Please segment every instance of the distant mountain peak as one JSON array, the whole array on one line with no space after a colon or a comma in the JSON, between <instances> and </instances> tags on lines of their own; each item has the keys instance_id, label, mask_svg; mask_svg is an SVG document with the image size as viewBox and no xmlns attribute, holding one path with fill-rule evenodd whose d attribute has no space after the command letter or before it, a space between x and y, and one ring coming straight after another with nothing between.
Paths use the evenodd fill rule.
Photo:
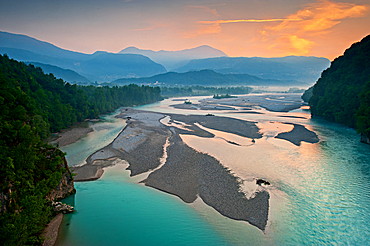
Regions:
<instances>
[{"instance_id":1,"label":"distant mountain peak","mask_svg":"<svg viewBox=\"0 0 370 246\"><path fill-rule=\"evenodd\" d=\"M167 70L171 70L185 65L191 60L196 59L200 59L220 57L228 57L225 53L208 45L202 45L197 47L193 48L176 51L169 51L163 50L157 51L140 49L136 47L132 46L126 48L120 51L118 54L140 54L148 57L154 61L161 64L165 66Z\"/></svg>"},{"instance_id":2,"label":"distant mountain peak","mask_svg":"<svg viewBox=\"0 0 370 246\"><path fill-rule=\"evenodd\" d=\"M202 45L197 47L186 49L176 51L164 50L155 51L153 50L146 50L138 48L134 46L129 46L117 53L126 53L135 51L136 52L145 52L162 53L164 52L169 53L176 53L192 51L207 50L211 50L216 52L222 56L227 56L223 51L219 50L208 45ZM216 56L211 56L214 57Z\"/></svg>"},{"instance_id":3,"label":"distant mountain peak","mask_svg":"<svg viewBox=\"0 0 370 246\"><path fill-rule=\"evenodd\" d=\"M128 53L128 51L132 51L130 52L135 51L136 52L142 50L134 46L130 46L128 47L127 47L119 52L118 51L119 55L121 53Z\"/></svg>"},{"instance_id":4,"label":"distant mountain peak","mask_svg":"<svg viewBox=\"0 0 370 246\"><path fill-rule=\"evenodd\" d=\"M103 54L107 54L110 52L104 51L97 51L92 54L93 55L99 55Z\"/></svg>"}]
</instances>

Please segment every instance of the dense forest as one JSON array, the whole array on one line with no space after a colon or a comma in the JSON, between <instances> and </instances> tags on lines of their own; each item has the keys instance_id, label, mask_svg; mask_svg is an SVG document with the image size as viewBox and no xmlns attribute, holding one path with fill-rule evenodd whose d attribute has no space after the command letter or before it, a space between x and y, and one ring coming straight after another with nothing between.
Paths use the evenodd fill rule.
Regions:
<instances>
[{"instance_id":1,"label":"dense forest","mask_svg":"<svg viewBox=\"0 0 370 246\"><path fill-rule=\"evenodd\" d=\"M152 102L161 99L159 88L131 85L120 87L86 87L71 85L55 77L51 74L47 75L39 68L10 59L6 56L0 56L0 187L0 245L41 245L43 240L41 234L54 213L48 203L46 197L59 183L64 173L68 172L64 163L64 153L58 149L42 142L51 132L58 131L86 118L96 118L99 114L109 112L118 107Z\"/></svg>"},{"instance_id":2,"label":"dense forest","mask_svg":"<svg viewBox=\"0 0 370 246\"><path fill-rule=\"evenodd\" d=\"M5 80L8 81L10 87L18 88L30 97L30 103L34 109L35 114L34 119L37 132L43 140L52 132L56 132L68 127L77 122L83 121L87 118L96 118L101 114L111 112L115 109L121 106L126 106L144 104L156 101L161 99L160 93L160 89L147 86L128 85L120 87L115 86L111 87L106 86L102 87L72 85L60 79L56 79L53 74L44 74L41 68L26 64L10 59L6 56L0 56L0 70Z\"/></svg>"},{"instance_id":3,"label":"dense forest","mask_svg":"<svg viewBox=\"0 0 370 246\"><path fill-rule=\"evenodd\" d=\"M38 129L37 126L40 120L35 114L36 109L30 97L18 87L12 86L10 82L0 72L0 132L1 136L0 141L0 186L1 190L0 194L1 198L0 227L0 241L2 245L39 245L42 241L40 235L53 214L51 207L47 204L46 195L58 184L64 171L61 164L64 154L59 150L43 143L37 133ZM30 74L25 73L24 75L30 76Z\"/></svg>"},{"instance_id":4,"label":"dense forest","mask_svg":"<svg viewBox=\"0 0 370 246\"><path fill-rule=\"evenodd\" d=\"M326 119L332 121L345 124L351 127L358 129L358 132L363 134L369 138L370 136L370 34L360 42L354 43L350 48L345 51L344 55L337 58L332 62L330 67L322 73L321 77L314 86L312 92L312 96L309 102L313 116L321 116Z\"/></svg>"}]
</instances>

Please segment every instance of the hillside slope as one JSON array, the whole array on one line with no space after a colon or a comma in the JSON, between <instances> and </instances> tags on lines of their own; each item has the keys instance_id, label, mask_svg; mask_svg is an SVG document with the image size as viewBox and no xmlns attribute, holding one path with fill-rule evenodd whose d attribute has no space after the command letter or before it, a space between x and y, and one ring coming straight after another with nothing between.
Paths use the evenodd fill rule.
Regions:
<instances>
[{"instance_id":1,"label":"hillside slope","mask_svg":"<svg viewBox=\"0 0 370 246\"><path fill-rule=\"evenodd\" d=\"M314 86L313 90L313 94L309 102L311 107L312 116L321 116L328 120L345 124L351 127L357 127L359 132L364 134L370 138L370 35L358 42L353 44L350 48L345 51L343 55L334 60L329 68L323 72L321 77Z\"/></svg>"},{"instance_id":2,"label":"hillside slope","mask_svg":"<svg viewBox=\"0 0 370 246\"><path fill-rule=\"evenodd\" d=\"M112 84L122 85L133 84L155 85L162 86L191 86L195 85L208 86L248 86L252 85L259 86L289 86L293 85L297 86L301 85L306 86L299 81L285 80L263 79L256 76L251 75L247 74L223 74L215 72L211 70L202 70L200 71L191 71L183 73L169 72L170 73L161 74L150 77L143 78L121 79L113 81Z\"/></svg>"},{"instance_id":3,"label":"hillside slope","mask_svg":"<svg viewBox=\"0 0 370 246\"><path fill-rule=\"evenodd\" d=\"M52 44L35 39L27 36L3 32L0 32L0 54L6 54L11 58L21 61L31 63L41 63L75 71L89 80L95 82L108 82L119 78L151 76L168 71L160 64L156 63L143 55L135 54L114 54L106 52L96 52L93 54L85 54L62 49ZM61 78L68 81L68 77Z\"/></svg>"},{"instance_id":4,"label":"hillside slope","mask_svg":"<svg viewBox=\"0 0 370 246\"><path fill-rule=\"evenodd\" d=\"M307 57L287 56L289 57L276 58L244 57L224 57L192 60L187 65L175 70L177 72L185 72L195 70L209 69L224 74L248 74L257 76L264 79L295 80L307 83L312 84L318 79L322 71L328 67L330 62L327 58Z\"/></svg>"},{"instance_id":5,"label":"hillside slope","mask_svg":"<svg viewBox=\"0 0 370 246\"><path fill-rule=\"evenodd\" d=\"M65 81L71 83L86 83L88 84L92 82L85 77L79 74L74 71L69 69L64 69L56 66L35 62L30 63L31 64L42 69L44 73L48 74L51 73L57 78L63 79Z\"/></svg>"}]
</instances>

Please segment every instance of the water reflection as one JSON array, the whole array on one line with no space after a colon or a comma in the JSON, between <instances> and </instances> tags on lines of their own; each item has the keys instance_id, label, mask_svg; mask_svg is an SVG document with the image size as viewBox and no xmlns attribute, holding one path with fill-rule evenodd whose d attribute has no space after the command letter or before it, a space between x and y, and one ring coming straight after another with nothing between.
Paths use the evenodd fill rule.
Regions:
<instances>
[{"instance_id":1,"label":"water reflection","mask_svg":"<svg viewBox=\"0 0 370 246\"><path fill-rule=\"evenodd\" d=\"M259 110L263 114L245 114L229 111L211 110L203 111L174 109L168 105L180 103L171 99L136 108L166 113L203 114L211 113L215 115L232 117L256 122L264 136L252 143L250 139L223 132L207 129L215 134L215 138L205 138L189 135L181 135L182 139L191 147L216 157L222 164L231 169L233 173L245 182L244 188L247 192L255 178L264 178L272 184L269 190L271 196L268 225L265 234L244 222L230 220L220 215L215 211L198 200L191 206L197 210L197 214L232 245L325 245L329 244L348 245L366 245L370 236L370 156L370 145L361 144L355 130L319 119L311 118L308 110L301 108L289 113L270 112L264 109ZM77 153L91 152L90 146L103 145L119 133L125 123L121 121L113 124L114 128L97 129L94 137L85 144L83 139L68 152L67 158L83 155ZM316 144L303 143L299 147L285 140L273 138L280 132L290 131L293 127L290 123L301 124L318 134L320 142ZM103 179L95 183L78 184L79 193L83 195L88 186L90 197L85 200L93 199L97 189L107 181ZM107 193L105 200L120 207L115 198L126 199L116 195L123 190L107 184L103 192ZM135 199L147 203L171 203L171 200L161 200L159 192L148 195L144 190L143 196L154 196L149 200L142 200L134 195ZM132 226L139 224L127 213L127 217L122 217L122 221ZM98 220L108 226L117 214L107 214L106 218ZM157 214L147 214L155 226L159 223ZM189 230L195 222L191 220L184 226L182 230ZM204 97L188 98L195 104ZM124 228L116 220L114 226ZM72 163L79 163L82 161L70 159ZM242 145L229 144L228 140ZM147 188L136 184L131 184L136 187ZM90 206L87 202L82 208ZM79 149L76 154L71 151ZM184 219L175 216L176 220ZM179 225L172 223L174 228ZM83 233L90 233L84 229ZM210 231L208 235L215 235ZM201 242L194 240L194 244ZM90 216L85 222L91 220ZM166 240L162 234L161 239ZM205 234L200 234L201 239ZM165 218L160 217L164 222ZM123 232L115 229L119 233Z\"/></svg>"},{"instance_id":2,"label":"water reflection","mask_svg":"<svg viewBox=\"0 0 370 246\"><path fill-rule=\"evenodd\" d=\"M288 113L270 112L266 110L260 110L261 114L245 114L228 111L206 111L216 115L232 117L256 122L264 135L262 139L256 139L255 144L248 147L238 146L228 143L224 139L230 140L240 144L247 143L250 139L236 137L231 134L210 130L218 137L211 139L204 139L196 136L182 135L183 140L190 146L198 150L209 154L220 160L222 164L230 168L235 175L245 180L250 180L254 177L264 178L271 182L273 187L270 191L272 197L270 203L272 211L269 215L269 222L265 237L265 244L269 242L273 245L302 245L335 244L359 245L366 244L370 234L370 179L370 166L369 162L370 154L370 146L359 142L359 137L354 130L342 125L328 122L317 118L312 119L308 110L304 107ZM298 147L287 141L273 138L278 133L292 130L293 126L285 123L301 124L318 134L320 142L316 144L303 143ZM214 223L218 230L224 232L230 238L238 236L224 226L210 219L210 223ZM171 113L175 111L166 104L161 106L161 112ZM204 114L205 111L194 111L193 114Z\"/></svg>"}]
</instances>

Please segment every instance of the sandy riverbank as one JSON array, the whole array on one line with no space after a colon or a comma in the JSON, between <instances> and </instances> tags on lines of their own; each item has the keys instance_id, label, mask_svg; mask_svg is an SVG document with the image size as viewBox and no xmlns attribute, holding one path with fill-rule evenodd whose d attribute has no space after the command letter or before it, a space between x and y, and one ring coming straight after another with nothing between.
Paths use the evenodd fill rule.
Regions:
<instances>
[{"instance_id":1,"label":"sandy riverbank","mask_svg":"<svg viewBox=\"0 0 370 246\"><path fill-rule=\"evenodd\" d=\"M186 109L205 110L209 109L214 110L236 110L243 113L243 110L255 110L258 112L262 108L274 112L288 112L292 110L300 108L304 104L301 98L301 94L293 93L290 94L286 93L272 93L268 94L250 94L242 96L237 96L237 98L214 99L212 98L204 99L199 101L199 104L193 105L182 104L170 105L175 108Z\"/></svg>"},{"instance_id":2,"label":"sandy riverbank","mask_svg":"<svg viewBox=\"0 0 370 246\"><path fill-rule=\"evenodd\" d=\"M293 123L294 127L291 131L287 132L279 133L275 138L283 139L288 141L298 146L300 146L302 142L315 143L319 142L319 138L315 132L309 130L303 126L298 124L294 124Z\"/></svg>"},{"instance_id":3,"label":"sandy riverbank","mask_svg":"<svg viewBox=\"0 0 370 246\"><path fill-rule=\"evenodd\" d=\"M211 138L215 136L206 128L234 134L249 139L258 139L263 137L255 122L246 121L227 117L196 115L166 114L129 109L124 109L118 117L127 119L127 125L112 143L89 156L86 165L72 168L76 174L75 181L85 181L99 179L103 173L103 168L114 164L116 160L121 159L130 163L127 169L131 171L130 175L134 176L145 173L147 177L140 182L146 185L177 196L187 203L192 203L199 197L208 205L212 207L221 214L232 219L246 221L262 230L265 230L268 218L269 204L269 192L262 187L256 190L254 194L248 198L241 188L241 180L233 174L216 159L209 155L195 150L184 143L179 135L192 135L204 138ZM317 135L303 126L294 124L293 130L286 133L280 133L276 137L286 140L298 145L303 141L314 143L318 141ZM161 166L161 159L164 155L164 147L167 139L169 144L166 150L166 158L163 166Z\"/></svg>"},{"instance_id":4,"label":"sandy riverbank","mask_svg":"<svg viewBox=\"0 0 370 246\"><path fill-rule=\"evenodd\" d=\"M43 246L52 246L55 244L58 234L59 228L62 222L63 216L63 214L61 213L56 216L55 216L53 220L50 221L43 233L43 236L46 238L43 244Z\"/></svg>"},{"instance_id":5,"label":"sandy riverbank","mask_svg":"<svg viewBox=\"0 0 370 246\"><path fill-rule=\"evenodd\" d=\"M267 226L269 193L263 190L256 193L253 198L247 199L241 188L239 179L235 176L216 159L206 154L201 153L187 146L178 134L191 134L202 137L214 137L210 133L198 127L196 123L202 124L210 128L214 128L253 138L258 138L262 136L254 122L249 122L225 117L209 116L197 116L169 115L171 119L166 126L158 121L166 116L162 114L129 109L123 111L118 117L129 119L126 126L112 143L91 155L87 160L87 165L73 168L76 174L75 181L82 181L96 179L100 174L95 171L110 165L115 157L128 161L129 165L127 169L131 171L131 176L149 172L160 165L160 159L164 154L163 146L168 138L170 143L167 149L167 160L162 167L150 173L146 179L141 181L146 185L177 196L187 203L194 202L198 196L207 204L223 215L233 219L246 221L262 230ZM176 127L176 121L182 121L188 130ZM173 127L170 122L174 123Z\"/></svg>"},{"instance_id":6,"label":"sandy riverbank","mask_svg":"<svg viewBox=\"0 0 370 246\"><path fill-rule=\"evenodd\" d=\"M88 127L77 127L75 128L68 129L61 131L63 132L58 133L58 137L53 141L51 142L57 142L59 147L60 147L71 144L75 142L86 135L87 134L95 130L92 129L94 128Z\"/></svg>"}]
</instances>

